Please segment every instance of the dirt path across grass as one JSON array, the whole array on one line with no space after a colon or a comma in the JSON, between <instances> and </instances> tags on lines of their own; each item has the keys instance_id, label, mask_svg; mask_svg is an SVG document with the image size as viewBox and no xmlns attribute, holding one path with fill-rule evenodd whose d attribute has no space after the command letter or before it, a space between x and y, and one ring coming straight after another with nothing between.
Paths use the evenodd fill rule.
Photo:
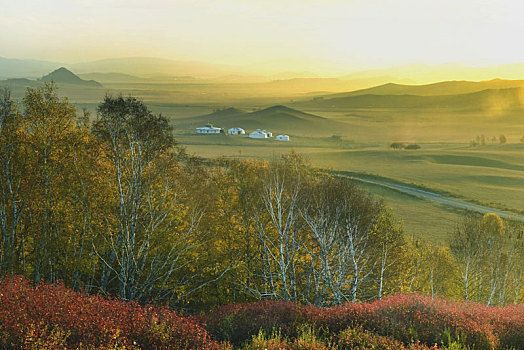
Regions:
<instances>
[{"instance_id":1,"label":"dirt path across grass","mask_svg":"<svg viewBox=\"0 0 524 350\"><path fill-rule=\"evenodd\" d=\"M440 194L408 186L375 179L357 177L353 176L349 176L351 179L365 183L377 185L395 190L413 196L430 200L444 205L476 212L484 214L487 213L495 213L502 218L508 218L524 222L524 215L507 211L497 209L464 201L449 197L444 196Z\"/></svg>"}]
</instances>

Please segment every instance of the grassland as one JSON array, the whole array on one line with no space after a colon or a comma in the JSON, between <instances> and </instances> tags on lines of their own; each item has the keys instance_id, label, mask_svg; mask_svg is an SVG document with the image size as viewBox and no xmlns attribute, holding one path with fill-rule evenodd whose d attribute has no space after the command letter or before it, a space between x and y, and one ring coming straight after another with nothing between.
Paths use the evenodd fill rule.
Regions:
<instances>
[{"instance_id":1,"label":"grassland","mask_svg":"<svg viewBox=\"0 0 524 350\"><path fill-rule=\"evenodd\" d=\"M153 112L167 115L174 126L178 142L187 147L188 151L204 157L269 158L294 150L306 155L314 167L378 176L388 180L422 187L467 201L516 212L524 212L524 143L519 142L524 134L524 108L517 106L523 81L451 82L418 87L390 84L367 91L339 93L340 85L333 87L329 93L313 92L315 83L311 81L266 83L199 80L187 77L169 80L103 81L103 88L86 88L62 85L61 90L80 110L85 108L94 113L97 105L105 93L118 93L142 97ZM464 212L375 185L360 184L385 199L384 200L404 222L409 235L422 236L437 243L443 241ZM288 143L271 140L254 140L244 137L220 135L204 136L194 135L194 128L208 122L226 128L239 126L248 129L265 128L276 133L285 133L291 136L292 141ZM419 143L421 150L390 150L389 144L396 141ZM471 146L469 142L484 134L487 145ZM22 97L24 88L22 83L12 87L15 97ZM502 134L506 136L508 144L498 144L498 137ZM318 87L328 89L331 86L322 85ZM447 91L456 95L442 95ZM393 105L383 102L394 101ZM447 100L446 105L438 105Z\"/></svg>"},{"instance_id":2,"label":"grassland","mask_svg":"<svg viewBox=\"0 0 524 350\"><path fill-rule=\"evenodd\" d=\"M524 206L524 145L516 144L472 147L464 144L422 144L421 150L409 151L392 151L384 144L369 144L355 143L350 140L339 140L327 137L321 138L293 137L291 143L282 143L275 141L255 140L234 136L217 135L213 136L198 136L187 134L181 134L176 138L191 151L204 157L214 157L257 158L268 159L289 151L294 150L306 155L313 165L320 168L354 172L365 175L378 175L390 180L426 188L468 201L482 204L495 208L521 212ZM456 223L465 212L378 186L360 183L360 185L381 197L405 223L408 234L438 242L443 242Z\"/></svg>"},{"instance_id":3,"label":"grassland","mask_svg":"<svg viewBox=\"0 0 524 350\"><path fill-rule=\"evenodd\" d=\"M339 109L305 108L305 112L321 116L340 125L337 130L327 132L321 128L312 129L308 136L286 124L287 129L274 120L266 125L267 129L289 134L293 140L289 143L280 143L276 141L254 140L242 137L220 135L214 136L195 136L191 124L185 124L188 118L173 119L180 131L176 138L191 151L204 157L251 157L267 159L292 150L305 154L315 167L380 176L389 180L422 187L467 201L519 213L524 210L524 144L519 142L524 132L524 113L518 110L484 110L480 111L426 110L403 108L377 108ZM361 184L384 200L404 222L409 235L419 236L437 242L444 242L456 223L465 212L378 186ZM392 150L388 147L392 141L416 142L422 147L418 150ZM489 142L485 145L471 146L470 141L483 134ZM502 133L508 138L508 144L499 144L498 138Z\"/></svg>"}]
</instances>

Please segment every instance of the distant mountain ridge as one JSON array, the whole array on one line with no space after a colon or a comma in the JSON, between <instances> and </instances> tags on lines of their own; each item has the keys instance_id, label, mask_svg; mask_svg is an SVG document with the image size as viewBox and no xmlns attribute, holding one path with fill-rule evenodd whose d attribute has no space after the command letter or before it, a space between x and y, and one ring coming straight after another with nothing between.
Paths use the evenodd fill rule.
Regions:
<instances>
[{"instance_id":1,"label":"distant mountain ridge","mask_svg":"<svg viewBox=\"0 0 524 350\"><path fill-rule=\"evenodd\" d=\"M262 76L270 80L286 80L299 78L323 78L321 74L317 72L290 71L284 67L279 71L275 68L272 73L260 71L261 64L244 66L240 65L234 66L204 62L157 58L153 57L129 57L113 58L70 64L40 60L28 59L16 59L0 57L0 78L36 78L50 71L65 65L79 74L95 73L118 73L149 78L153 76L179 76L210 77L216 78L229 75L237 75L249 77L253 75ZM457 64L450 64L430 65L419 63L375 69L355 71L350 74L346 74L342 71L338 76L338 80L361 81L375 81L376 85L386 77L390 82L401 83L424 83L453 80L487 80L495 78L508 79L524 78L524 63L505 64L470 67ZM332 73L329 77L336 77Z\"/></svg>"},{"instance_id":2,"label":"distant mountain ridge","mask_svg":"<svg viewBox=\"0 0 524 350\"><path fill-rule=\"evenodd\" d=\"M404 79L408 79L419 84L425 84L440 81L467 80L471 81L488 80L496 78L505 79L515 79L524 78L524 63L520 63L493 65L489 65L472 67L451 63L447 64L431 65L420 63L414 64L410 64L377 69L359 71L340 77L344 79L352 80L350 79L369 78L379 76L391 76Z\"/></svg>"},{"instance_id":3,"label":"distant mountain ridge","mask_svg":"<svg viewBox=\"0 0 524 350\"><path fill-rule=\"evenodd\" d=\"M25 93L26 88L30 87L34 88L42 86L46 82L54 82L58 85L60 92L66 95L73 100L80 98L84 98L88 95L90 100L99 100L103 95L103 87L99 82L92 80L83 80L74 73L63 67L61 67L37 79L17 78L9 78L4 80L0 80L0 87L7 87L10 89L14 96L23 97Z\"/></svg>"},{"instance_id":4,"label":"distant mountain ridge","mask_svg":"<svg viewBox=\"0 0 524 350\"><path fill-rule=\"evenodd\" d=\"M407 108L414 109L443 108L457 110L497 110L524 109L524 88L516 87L517 88L497 89L488 89L471 93L446 95L432 95L426 96L406 94L361 94L347 95L340 97L334 97L321 99L317 98L312 100L295 103L296 107L321 109L346 108Z\"/></svg>"},{"instance_id":5,"label":"distant mountain ridge","mask_svg":"<svg viewBox=\"0 0 524 350\"><path fill-rule=\"evenodd\" d=\"M45 82L49 82L53 81L60 84L61 83L76 85L82 85L94 87L102 87L101 84L94 80L84 80L82 79L72 72L64 67L60 67L60 68L42 77L40 80Z\"/></svg>"},{"instance_id":6,"label":"distant mountain ridge","mask_svg":"<svg viewBox=\"0 0 524 350\"><path fill-rule=\"evenodd\" d=\"M168 76L218 76L235 70L230 67L201 62L189 61L182 61L150 57L126 57L122 58L113 58L87 62L69 65L72 69L80 73L90 73L94 72L103 73L121 73L131 75L138 75L146 77L153 77L161 75Z\"/></svg>"},{"instance_id":7,"label":"distant mountain ridge","mask_svg":"<svg viewBox=\"0 0 524 350\"><path fill-rule=\"evenodd\" d=\"M78 74L79 77L85 80L94 80L100 82L139 82L147 79L140 77L122 73L85 73L83 74Z\"/></svg>"},{"instance_id":8,"label":"distant mountain ridge","mask_svg":"<svg viewBox=\"0 0 524 350\"><path fill-rule=\"evenodd\" d=\"M348 92L333 94L323 97L326 98L332 98L353 96L370 94L381 95L407 95L428 96L453 95L471 93L477 92L490 89L504 89L509 88L524 87L524 80L510 80L495 79L487 81L446 81L422 85L410 85L390 83L385 84L369 88Z\"/></svg>"}]
</instances>

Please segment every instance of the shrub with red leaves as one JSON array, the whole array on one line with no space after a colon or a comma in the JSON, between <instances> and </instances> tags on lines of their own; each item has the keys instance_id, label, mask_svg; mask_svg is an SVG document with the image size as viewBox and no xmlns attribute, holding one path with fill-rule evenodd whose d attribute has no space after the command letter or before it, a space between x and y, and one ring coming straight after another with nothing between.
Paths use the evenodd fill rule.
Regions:
<instances>
[{"instance_id":1,"label":"shrub with red leaves","mask_svg":"<svg viewBox=\"0 0 524 350\"><path fill-rule=\"evenodd\" d=\"M338 349L370 349L393 350L437 350L436 346L429 348L423 344L417 343L413 343L406 346L401 342L393 338L378 335L375 333L365 330L360 327L356 328L348 328L338 334L336 344Z\"/></svg>"},{"instance_id":2,"label":"shrub with red leaves","mask_svg":"<svg viewBox=\"0 0 524 350\"><path fill-rule=\"evenodd\" d=\"M39 348L42 341L58 345L52 348L70 349L79 347L97 349L116 347L131 349L220 349L220 344L210 339L208 332L198 325L178 315L173 310L153 307L142 307L133 302L126 302L104 298L99 296L90 296L70 290L60 284L43 284L33 285L19 275L0 279L0 347L4 349Z\"/></svg>"},{"instance_id":3,"label":"shrub with red leaves","mask_svg":"<svg viewBox=\"0 0 524 350\"><path fill-rule=\"evenodd\" d=\"M406 348L423 349L436 345L447 346L453 343L462 344L477 350L486 349L521 349L524 342L524 305L514 305L503 307L490 307L475 303L457 303L413 294L405 295L400 294L368 303L352 303L330 308L322 308L311 306L301 306L288 302L262 302L243 304L233 304L221 307L201 317L200 322L218 339L229 340L234 344L241 344L261 330L267 333L280 329L282 335L291 339L296 336L298 327L305 324L309 324L326 336L338 335L349 328L365 330L370 333L362 336L378 342L401 342ZM374 338L379 335L385 338Z\"/></svg>"},{"instance_id":4,"label":"shrub with red leaves","mask_svg":"<svg viewBox=\"0 0 524 350\"><path fill-rule=\"evenodd\" d=\"M332 332L338 333L348 327L355 327L360 326L384 336L392 337L407 344L414 340L429 345L437 344L446 345L450 342L458 341L474 349L511 348L520 349L524 343L524 305L515 305L503 307L490 307L475 303L464 303L450 302L440 299L433 300L428 297L413 294L407 295L400 294L369 303L355 304L347 304L335 307L323 309L312 307L303 308L307 318L319 328L324 328Z\"/></svg>"},{"instance_id":5,"label":"shrub with red leaves","mask_svg":"<svg viewBox=\"0 0 524 350\"><path fill-rule=\"evenodd\" d=\"M205 328L218 340L226 340L235 345L239 345L258 333L261 330L269 334L274 330L280 330L284 335L293 337L297 335L297 328L302 322L302 315L298 305L292 302L272 301L261 301L263 302L230 304L219 307L211 312L199 318L199 321L203 323Z\"/></svg>"},{"instance_id":6,"label":"shrub with red leaves","mask_svg":"<svg viewBox=\"0 0 524 350\"><path fill-rule=\"evenodd\" d=\"M465 317L472 320L477 323L486 324L490 326L494 335L498 341L498 346L503 349L524 349L524 305L510 305L503 307L492 307L481 304L459 304L458 306Z\"/></svg>"}]
</instances>

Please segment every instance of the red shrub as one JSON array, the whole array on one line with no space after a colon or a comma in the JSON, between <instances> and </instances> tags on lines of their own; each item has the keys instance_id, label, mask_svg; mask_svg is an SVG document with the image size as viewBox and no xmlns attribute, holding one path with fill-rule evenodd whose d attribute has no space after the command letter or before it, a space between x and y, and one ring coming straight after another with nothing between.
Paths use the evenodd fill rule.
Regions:
<instances>
[{"instance_id":1,"label":"red shrub","mask_svg":"<svg viewBox=\"0 0 524 350\"><path fill-rule=\"evenodd\" d=\"M390 335L406 343L414 339L418 340L426 344L446 344L450 339L455 340L459 339L464 343L477 349L490 349L496 345L496 339L489 324L477 321L467 317L461 308L461 304L451 303L438 299L434 300L430 298L417 295L397 295L372 303L374 317L367 322L368 326L375 329L381 334Z\"/></svg>"},{"instance_id":2,"label":"red shrub","mask_svg":"<svg viewBox=\"0 0 524 350\"><path fill-rule=\"evenodd\" d=\"M413 294L409 295L400 294L369 303L355 304L350 304L324 309L312 307L304 308L308 319L315 323L317 327L325 328L332 332L339 332L348 327L362 326L366 329L385 336L390 336L407 344L414 340L420 341L428 345L439 344L446 344L450 341L459 340L463 343L476 349L490 349L498 346L504 348L517 347L521 346L524 332L524 311L522 306L490 307L474 303L462 303L450 302L440 299L431 300L431 298Z\"/></svg>"},{"instance_id":3,"label":"red shrub","mask_svg":"<svg viewBox=\"0 0 524 350\"><path fill-rule=\"evenodd\" d=\"M524 347L524 305L510 305L503 307L491 307L479 304L461 304L461 308L466 318L473 320L476 322L489 325L492 327L493 334L498 338L499 347L504 349L509 348L519 349Z\"/></svg>"},{"instance_id":4,"label":"red shrub","mask_svg":"<svg viewBox=\"0 0 524 350\"><path fill-rule=\"evenodd\" d=\"M230 340L235 344L241 344L261 329L268 333L280 328L283 336L291 338L296 336L298 326L307 323L311 324L321 334L330 336L342 332L349 327L356 328L360 327L376 335L387 337L387 341L399 341L413 349L418 348L422 349L437 344L445 346L455 341L475 349L510 348L520 349L524 343L524 306L490 307L475 303L460 303L431 298L413 294L407 295L400 294L369 303L351 303L329 308L322 308L311 306L298 306L292 303L280 302L265 302L227 305L201 317L204 326L218 339Z\"/></svg>"},{"instance_id":5,"label":"red shrub","mask_svg":"<svg viewBox=\"0 0 524 350\"><path fill-rule=\"evenodd\" d=\"M319 327L324 329L332 333L338 333L350 327L361 325L365 324L372 316L369 304L361 303L348 303L343 305L327 308L322 308L311 306L305 306L302 310L305 318Z\"/></svg>"},{"instance_id":6,"label":"red shrub","mask_svg":"<svg viewBox=\"0 0 524 350\"><path fill-rule=\"evenodd\" d=\"M436 346L431 348L421 344L415 343L406 346L401 342L393 338L378 335L375 333L365 330L360 327L356 328L348 328L339 333L337 341L337 349L370 349L393 350L437 350Z\"/></svg>"},{"instance_id":7,"label":"red shrub","mask_svg":"<svg viewBox=\"0 0 524 350\"><path fill-rule=\"evenodd\" d=\"M90 296L69 290L62 285L40 284L34 286L22 277L14 276L0 279L0 348L22 348L28 340L54 337L57 342L64 341L66 348L75 348L81 345L85 348L101 348L111 346L124 346L128 348L167 349L219 349L219 344L211 340L207 332L202 328L168 309L149 307L141 307L135 303L108 299L98 296Z\"/></svg>"},{"instance_id":8,"label":"red shrub","mask_svg":"<svg viewBox=\"0 0 524 350\"><path fill-rule=\"evenodd\" d=\"M297 304L290 302L264 301L262 302L235 304L231 304L220 307L199 318L206 328L217 340L227 340L236 345L241 344L255 335L261 330L270 335L273 330L281 330L283 335L294 337L297 333L297 327L301 322L301 314Z\"/></svg>"}]
</instances>

